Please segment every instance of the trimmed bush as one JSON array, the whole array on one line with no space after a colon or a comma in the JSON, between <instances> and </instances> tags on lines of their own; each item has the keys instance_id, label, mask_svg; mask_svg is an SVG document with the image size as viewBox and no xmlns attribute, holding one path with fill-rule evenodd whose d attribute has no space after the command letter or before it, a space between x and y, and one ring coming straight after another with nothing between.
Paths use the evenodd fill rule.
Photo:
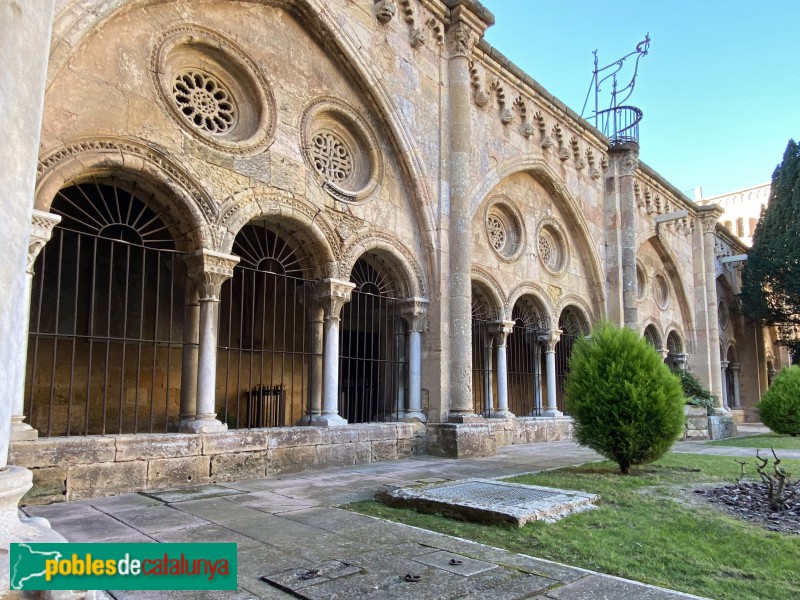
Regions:
<instances>
[{"instance_id":1,"label":"trimmed bush","mask_svg":"<svg viewBox=\"0 0 800 600\"><path fill-rule=\"evenodd\" d=\"M762 423L776 433L797 436L800 432L800 366L793 366L782 369L766 392L762 400L756 406L760 414Z\"/></svg>"},{"instance_id":2,"label":"trimmed bush","mask_svg":"<svg viewBox=\"0 0 800 600\"><path fill-rule=\"evenodd\" d=\"M579 339L573 348L566 384L567 408L574 420L575 437L579 444L591 448L619 465L621 472L627 474L631 465L645 464L660 458L680 436L684 428L684 397L680 382L664 363L660 355L637 333L627 328L621 329L607 322L601 322L592 330L590 340Z\"/></svg>"}]
</instances>

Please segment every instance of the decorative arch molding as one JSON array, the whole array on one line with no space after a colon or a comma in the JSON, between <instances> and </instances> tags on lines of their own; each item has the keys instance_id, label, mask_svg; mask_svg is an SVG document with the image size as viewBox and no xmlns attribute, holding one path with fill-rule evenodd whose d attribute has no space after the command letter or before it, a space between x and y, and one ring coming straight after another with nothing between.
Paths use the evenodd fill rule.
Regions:
<instances>
[{"instance_id":1,"label":"decorative arch molding","mask_svg":"<svg viewBox=\"0 0 800 600\"><path fill-rule=\"evenodd\" d=\"M665 333L665 341L674 333L678 338L681 342L682 350L684 353L688 352L687 345L687 339L685 334L680 325L672 321L666 328Z\"/></svg>"},{"instance_id":2,"label":"decorative arch molding","mask_svg":"<svg viewBox=\"0 0 800 600\"><path fill-rule=\"evenodd\" d=\"M410 191L410 204L418 226L427 273L434 274L438 272L437 218L435 212L436 201L433 193L426 184L429 178L418 150L419 144L405 124L406 119L390 93L382 84L383 75L372 57L365 51L362 43L332 15L325 0L241 0L252 4L277 5L291 12L308 26L309 35L328 49L343 56L342 67L362 85L386 128L389 140L402 174L401 178ZM110 19L128 10L140 10L165 0L67 0L67 5L55 15L52 33L47 82L48 89L68 63L69 59L90 35ZM438 290L439 283L435 277L431 277L432 284Z\"/></svg>"},{"instance_id":3,"label":"decorative arch molding","mask_svg":"<svg viewBox=\"0 0 800 600\"><path fill-rule=\"evenodd\" d=\"M426 298L428 293L422 269L411 251L391 234L386 232L372 230L351 239L344 248L340 262L340 278L349 279L353 268L358 259L367 252L376 250L389 257L397 272L402 275L401 288L403 292L409 298L413 297Z\"/></svg>"},{"instance_id":4,"label":"decorative arch molding","mask_svg":"<svg viewBox=\"0 0 800 600\"><path fill-rule=\"evenodd\" d=\"M524 283L515 287L508 296L505 305L505 313L509 316L512 314L514 306L519 299L525 296L531 296L538 302L545 312L545 317L551 328L557 325L557 320L553 317L556 313L553 304L545 290L534 284L530 283Z\"/></svg>"},{"instance_id":5,"label":"decorative arch molding","mask_svg":"<svg viewBox=\"0 0 800 600\"><path fill-rule=\"evenodd\" d=\"M529 154L525 154L510 159L489 170L473 189L471 196L471 214L473 218L492 190L509 176L522 172L527 172L546 188L549 193L556 199L567 221L577 233L573 238L577 252L587 269L593 303L597 309L605 305L605 294L603 286L605 275L600 266L602 262L595 244L591 243L588 224L578 202L570 193L557 171L542 158Z\"/></svg>"},{"instance_id":6,"label":"decorative arch molding","mask_svg":"<svg viewBox=\"0 0 800 600\"><path fill-rule=\"evenodd\" d=\"M734 340L728 340L725 346L725 353L722 359L733 362L737 362L739 358L739 352L736 344ZM733 352L733 359L728 358L731 356L731 352Z\"/></svg>"},{"instance_id":7,"label":"decorative arch molding","mask_svg":"<svg viewBox=\"0 0 800 600\"><path fill-rule=\"evenodd\" d=\"M654 317L648 317L641 323L640 328L640 335L644 336L645 330L649 327L653 327L658 335L660 343L663 348L666 343L666 338L664 329L661 325L659 321Z\"/></svg>"},{"instance_id":8,"label":"decorative arch molding","mask_svg":"<svg viewBox=\"0 0 800 600\"><path fill-rule=\"evenodd\" d=\"M215 222L220 235L218 250L224 253L230 253L237 234L248 222L260 219L290 222L303 228L302 234L296 237L310 243L313 249L310 253L317 264L318 277L340 277L338 262L342 256L341 245L334 226L319 209L307 201L271 187L259 187L245 190L228 197L223 203Z\"/></svg>"},{"instance_id":9,"label":"decorative arch molding","mask_svg":"<svg viewBox=\"0 0 800 600\"><path fill-rule=\"evenodd\" d=\"M686 280L681 271L677 266L679 263L673 251L664 244L655 232L655 229L651 229L652 235L648 238L642 239L641 243L637 243L637 257L644 243L650 242L662 263L664 272L672 284L677 300L683 322L684 331L689 332L690 338L684 337L684 344L691 338L692 346L696 340L694 321L694 314L691 308L692 304L688 300L691 296L688 291Z\"/></svg>"},{"instance_id":10,"label":"decorative arch molding","mask_svg":"<svg viewBox=\"0 0 800 600\"><path fill-rule=\"evenodd\" d=\"M187 170L170 159L155 146L126 138L93 138L76 140L43 153L38 165L34 207L40 210L49 211L50 206L58 191L67 185L94 176L120 174L163 188L178 201L168 203L165 207L170 215L181 227L197 247L214 247L211 222L216 218L218 207L210 196Z\"/></svg>"},{"instance_id":11,"label":"decorative arch molding","mask_svg":"<svg viewBox=\"0 0 800 600\"><path fill-rule=\"evenodd\" d=\"M592 328L593 323L597 320L597 316L586 302L581 297L576 294L569 293L562 296L556 306L555 313L560 317L562 313L566 308L570 307L576 310L580 315L588 329L587 332Z\"/></svg>"},{"instance_id":12,"label":"decorative arch molding","mask_svg":"<svg viewBox=\"0 0 800 600\"><path fill-rule=\"evenodd\" d=\"M497 320L504 320L511 314L506 311L503 300L507 296L502 286L492 274L487 270L478 266L473 266L471 270L471 276L473 283L481 287L487 298L493 306L492 307L495 311Z\"/></svg>"}]
</instances>

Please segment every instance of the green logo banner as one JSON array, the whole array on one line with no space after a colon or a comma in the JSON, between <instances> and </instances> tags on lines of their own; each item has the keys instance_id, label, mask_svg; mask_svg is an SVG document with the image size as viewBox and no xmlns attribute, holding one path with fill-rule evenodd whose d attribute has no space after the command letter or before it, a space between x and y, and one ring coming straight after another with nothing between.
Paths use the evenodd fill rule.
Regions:
<instances>
[{"instance_id":1,"label":"green logo banner","mask_svg":"<svg viewBox=\"0 0 800 600\"><path fill-rule=\"evenodd\" d=\"M237 545L232 543L12 543L10 547L10 586L12 590L235 590L237 583Z\"/></svg>"}]
</instances>

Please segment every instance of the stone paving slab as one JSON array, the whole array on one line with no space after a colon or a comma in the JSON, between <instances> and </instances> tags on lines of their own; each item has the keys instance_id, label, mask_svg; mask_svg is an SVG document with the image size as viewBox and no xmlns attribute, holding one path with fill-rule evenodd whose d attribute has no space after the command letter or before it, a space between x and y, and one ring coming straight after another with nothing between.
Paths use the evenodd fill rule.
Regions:
<instances>
[{"instance_id":1,"label":"stone paving slab","mask_svg":"<svg viewBox=\"0 0 800 600\"><path fill-rule=\"evenodd\" d=\"M208 498L241 494L246 492L228 487L214 484L171 490L149 490L143 494L166 503Z\"/></svg>"},{"instance_id":2,"label":"stone paving slab","mask_svg":"<svg viewBox=\"0 0 800 600\"><path fill-rule=\"evenodd\" d=\"M424 555L415 557L414 561L441 569L448 572L468 577L488 570L500 568L498 565L492 563L474 559L461 555L444 551L436 551Z\"/></svg>"}]
</instances>

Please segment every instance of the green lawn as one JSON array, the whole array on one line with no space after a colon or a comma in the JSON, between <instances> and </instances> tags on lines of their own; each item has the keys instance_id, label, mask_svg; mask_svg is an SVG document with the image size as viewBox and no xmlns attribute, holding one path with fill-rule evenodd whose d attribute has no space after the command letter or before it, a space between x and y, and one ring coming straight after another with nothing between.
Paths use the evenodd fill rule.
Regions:
<instances>
[{"instance_id":1,"label":"green lawn","mask_svg":"<svg viewBox=\"0 0 800 600\"><path fill-rule=\"evenodd\" d=\"M732 481L740 470L732 457L668 454L664 459L650 465L632 468L632 476L622 476L614 463L596 463L510 479L514 482L588 491L601 494L602 508L577 514L553 524L537 522L518 528L472 524L403 509L393 509L372 501L360 502L348 506L353 510L527 554L593 570L717 599L787 600L800 598L800 536L769 532L757 526L740 521L702 503L690 490L703 483ZM800 462L787 460L786 465L797 473Z\"/></svg>"},{"instance_id":2,"label":"green lawn","mask_svg":"<svg viewBox=\"0 0 800 600\"><path fill-rule=\"evenodd\" d=\"M768 449L772 447L777 450L779 449L788 450L800 450L800 436L795 437L773 433L766 433L749 436L731 438L709 442L708 445L717 446L731 446L751 448L761 448Z\"/></svg>"}]
</instances>

